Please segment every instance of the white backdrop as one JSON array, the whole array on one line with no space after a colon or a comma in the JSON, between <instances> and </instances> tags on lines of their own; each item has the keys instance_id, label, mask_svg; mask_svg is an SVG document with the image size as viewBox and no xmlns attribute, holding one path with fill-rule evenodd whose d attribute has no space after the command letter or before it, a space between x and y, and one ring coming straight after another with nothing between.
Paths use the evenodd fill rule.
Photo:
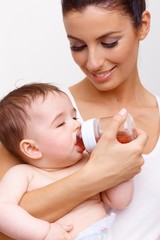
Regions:
<instances>
[{"instance_id":1,"label":"white backdrop","mask_svg":"<svg viewBox=\"0 0 160 240\"><path fill-rule=\"evenodd\" d=\"M68 41L67 41L63 24L61 12L60 0L0 0L0 97L1 97L16 86L27 82L38 81L52 82L59 86L68 86L78 81L83 78L83 75L79 69L73 61L70 53ZM148 0L147 7L150 11L152 15L151 30L149 35L146 40L143 41L140 47L139 58L140 74L144 85L153 93L160 94L160 79L159 75L160 65L160 29L159 25L160 21L160 0Z\"/></svg>"}]
</instances>

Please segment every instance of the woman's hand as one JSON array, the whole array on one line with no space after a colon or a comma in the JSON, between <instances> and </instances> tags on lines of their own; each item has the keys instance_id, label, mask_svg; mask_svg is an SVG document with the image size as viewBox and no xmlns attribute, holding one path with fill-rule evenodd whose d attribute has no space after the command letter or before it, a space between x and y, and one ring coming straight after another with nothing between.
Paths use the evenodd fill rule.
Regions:
<instances>
[{"instance_id":1,"label":"woman's hand","mask_svg":"<svg viewBox=\"0 0 160 240\"><path fill-rule=\"evenodd\" d=\"M105 131L92 152L90 156L90 159L84 168L88 176L90 176L92 184L94 183L93 190L96 190L96 186L98 191L103 191L120 183L130 179L140 172L141 168L144 163L144 160L142 156L142 153L147 141L147 136L145 132L141 130L137 130L138 136L136 139L131 142L126 144L122 144L117 141L116 136L119 128L125 119L126 115L126 111L122 110L120 113L114 116L112 121Z\"/></svg>"}]
</instances>

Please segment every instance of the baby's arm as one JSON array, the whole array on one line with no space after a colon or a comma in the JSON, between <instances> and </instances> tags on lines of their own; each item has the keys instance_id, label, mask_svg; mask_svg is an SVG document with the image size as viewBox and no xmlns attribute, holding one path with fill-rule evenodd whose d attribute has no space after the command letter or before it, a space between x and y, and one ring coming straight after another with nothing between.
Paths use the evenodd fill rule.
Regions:
<instances>
[{"instance_id":1,"label":"baby's arm","mask_svg":"<svg viewBox=\"0 0 160 240\"><path fill-rule=\"evenodd\" d=\"M134 184L133 179L128 180L116 186L105 191L101 193L102 201L103 199L104 204L113 209L123 209L128 206L131 201L133 197L134 191Z\"/></svg>"},{"instance_id":2,"label":"baby's arm","mask_svg":"<svg viewBox=\"0 0 160 240\"><path fill-rule=\"evenodd\" d=\"M18 204L20 200L23 195L27 190L29 184L33 176L31 169L25 166L27 165L17 165L9 170L1 181L0 184L0 231L6 235L17 240L39 240L43 239L47 240L70 239L69 230L70 232L73 226L62 226L57 223L49 223L46 221L33 217L22 208Z\"/></svg>"}]
</instances>

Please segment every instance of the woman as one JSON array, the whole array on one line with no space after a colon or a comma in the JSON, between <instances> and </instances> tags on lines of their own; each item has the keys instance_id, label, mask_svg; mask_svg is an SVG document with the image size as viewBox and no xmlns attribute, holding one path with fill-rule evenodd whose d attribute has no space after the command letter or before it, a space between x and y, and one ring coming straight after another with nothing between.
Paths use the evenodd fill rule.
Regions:
<instances>
[{"instance_id":1,"label":"woman","mask_svg":"<svg viewBox=\"0 0 160 240\"><path fill-rule=\"evenodd\" d=\"M113 229L113 239L132 240L138 240L142 239L149 240L153 240L160 239L160 217L159 210L160 194L158 182L160 181L160 163L159 159L160 153L159 139L160 123L159 111L160 105L160 99L149 92L142 85L138 72L137 62L139 43L147 36L150 26L150 14L146 9L146 5L144 0L114 0L87 0L76 1L66 0L62 0L62 6L64 23L70 45L72 55L74 60L85 74L85 79L70 88L70 92L75 100L81 116L84 120L94 117L100 117L109 115L113 115L124 106L131 113L135 121L137 127L146 131L149 137L148 141L143 151L145 163L141 173L135 177L134 181L135 185L135 192L133 200L127 209L117 212L116 220ZM154 129L152 125L154 122Z\"/></svg>"},{"instance_id":2,"label":"woman","mask_svg":"<svg viewBox=\"0 0 160 240\"><path fill-rule=\"evenodd\" d=\"M132 177L136 174L140 172L143 161L141 154L145 146L147 139L146 135L143 131L139 131L139 135L136 140L126 145L121 144L116 141L116 134L120 125L125 120L125 115L117 114L114 119L108 130L105 132L92 153L88 162L84 167L74 174L58 182L38 190L26 194L22 199L20 205L33 215L46 220L52 222L59 218L83 201L99 192L114 186ZM83 108L83 118L86 119L94 115L94 117L104 115L104 108L106 116L111 109L113 104L112 101L112 94L107 97L107 101L109 101L109 105L106 105L105 101L100 101L103 94L106 100L104 88L98 90L97 86L92 85L87 78L76 86L72 87L71 89L81 113ZM14 159L1 145L0 154L1 168L0 172L1 176L11 167L21 162L20 160ZM96 110L93 114L89 108L90 105L87 98L88 94L94 95L94 91L97 104L93 99L93 104ZM74 13L70 10L64 13L64 20L67 32L69 31L67 22ZM82 95L83 101L79 98L77 92L78 89L84 89L84 95ZM114 113L120 110L120 105L116 106L116 103ZM85 12L77 10L75 13L83 15ZM10 239L1 235L0 240ZM90 55L88 59L94 58L92 59L95 60L94 55ZM81 66L79 60L74 57L76 62ZM121 103L120 99L115 98L117 103ZM97 12L99 15L99 7L96 7ZM102 77L102 75L97 75L97 79ZM125 106L131 111L128 105ZM81 23L85 24L85 19ZM78 26L74 25L76 30ZM82 88L83 84L85 88ZM92 18L92 13L90 17Z\"/></svg>"}]
</instances>

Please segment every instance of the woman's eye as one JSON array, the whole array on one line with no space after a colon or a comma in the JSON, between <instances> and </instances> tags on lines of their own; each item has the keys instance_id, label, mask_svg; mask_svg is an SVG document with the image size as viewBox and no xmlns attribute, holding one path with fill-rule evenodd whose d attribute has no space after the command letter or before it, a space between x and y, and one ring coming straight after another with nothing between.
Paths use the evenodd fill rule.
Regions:
<instances>
[{"instance_id":1,"label":"woman's eye","mask_svg":"<svg viewBox=\"0 0 160 240\"><path fill-rule=\"evenodd\" d=\"M77 47L79 46L72 46L70 47L72 51L79 52L77 51L81 51L87 46L85 45L81 46Z\"/></svg>"},{"instance_id":2,"label":"woman's eye","mask_svg":"<svg viewBox=\"0 0 160 240\"><path fill-rule=\"evenodd\" d=\"M110 42L108 43L102 42L101 45L106 48L112 48L118 45L118 41L113 41L115 42Z\"/></svg>"},{"instance_id":3,"label":"woman's eye","mask_svg":"<svg viewBox=\"0 0 160 240\"><path fill-rule=\"evenodd\" d=\"M73 120L78 120L78 118L77 117L73 117Z\"/></svg>"}]
</instances>

